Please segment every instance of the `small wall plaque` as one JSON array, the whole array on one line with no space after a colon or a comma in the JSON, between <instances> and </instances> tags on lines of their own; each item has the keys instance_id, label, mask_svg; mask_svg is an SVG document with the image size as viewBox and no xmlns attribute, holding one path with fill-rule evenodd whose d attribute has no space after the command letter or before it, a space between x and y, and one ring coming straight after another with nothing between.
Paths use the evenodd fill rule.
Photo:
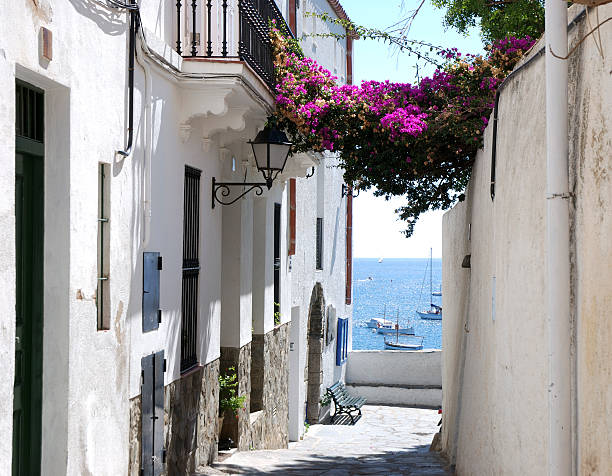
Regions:
<instances>
[{"instance_id":1,"label":"small wall plaque","mask_svg":"<svg viewBox=\"0 0 612 476\"><path fill-rule=\"evenodd\" d=\"M51 61L53 56L52 39L52 32L48 29L44 27L41 27L41 43L42 49L41 54L44 59Z\"/></svg>"}]
</instances>

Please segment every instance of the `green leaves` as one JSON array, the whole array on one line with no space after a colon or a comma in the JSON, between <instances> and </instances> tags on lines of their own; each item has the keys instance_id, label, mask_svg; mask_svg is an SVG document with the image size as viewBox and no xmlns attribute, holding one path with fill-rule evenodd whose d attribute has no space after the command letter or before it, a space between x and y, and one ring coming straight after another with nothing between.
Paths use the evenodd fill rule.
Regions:
<instances>
[{"instance_id":1,"label":"green leaves","mask_svg":"<svg viewBox=\"0 0 612 476\"><path fill-rule=\"evenodd\" d=\"M230 367L225 375L221 374L218 378L220 390L219 412L222 416L226 411L230 411L236 416L238 409L243 408L247 397L245 396L237 396L238 383L235 371L235 367Z\"/></svg>"},{"instance_id":2,"label":"green leaves","mask_svg":"<svg viewBox=\"0 0 612 476\"><path fill-rule=\"evenodd\" d=\"M489 43L510 36L522 37L527 35L537 39L544 31L544 2L540 0L432 0L433 5L439 8L446 9L445 20L446 25L455 29L464 34L468 33L469 27L480 26L482 38Z\"/></svg>"}]
</instances>

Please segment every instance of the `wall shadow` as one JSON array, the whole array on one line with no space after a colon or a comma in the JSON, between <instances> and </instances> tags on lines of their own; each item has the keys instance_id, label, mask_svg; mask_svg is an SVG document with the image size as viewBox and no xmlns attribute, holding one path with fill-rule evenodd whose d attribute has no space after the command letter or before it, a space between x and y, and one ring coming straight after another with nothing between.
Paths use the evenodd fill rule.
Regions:
<instances>
[{"instance_id":1,"label":"wall shadow","mask_svg":"<svg viewBox=\"0 0 612 476\"><path fill-rule=\"evenodd\" d=\"M419 445L406 450L395 451L391 450L355 456L349 456L310 454L268 468L264 471L251 467L221 463L213 465L214 468L230 474L241 475L296 475L305 476L326 474L336 476L347 475L411 475L448 476L453 474L451 470L447 468L445 460L436 452L429 452L429 445Z\"/></svg>"},{"instance_id":2,"label":"wall shadow","mask_svg":"<svg viewBox=\"0 0 612 476\"><path fill-rule=\"evenodd\" d=\"M128 18L125 11L106 7L101 3L91 0L69 0L69 2L79 14L91 20L105 33L112 36L122 35L127 31L129 24Z\"/></svg>"}]
</instances>

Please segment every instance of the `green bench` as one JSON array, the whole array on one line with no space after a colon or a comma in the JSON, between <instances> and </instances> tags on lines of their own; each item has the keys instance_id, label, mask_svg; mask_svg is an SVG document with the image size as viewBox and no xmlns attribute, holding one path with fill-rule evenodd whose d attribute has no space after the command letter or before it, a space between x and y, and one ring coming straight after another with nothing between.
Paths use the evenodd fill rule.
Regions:
<instances>
[{"instance_id":1,"label":"green bench","mask_svg":"<svg viewBox=\"0 0 612 476\"><path fill-rule=\"evenodd\" d=\"M366 402L366 398L351 396L343 383L339 381L337 382L327 389L326 395L334 402L334 413L331 418L331 422L333 423L336 416L340 414L346 414L351 418L351 423L355 422L352 412L358 412L358 415L361 416L361 408Z\"/></svg>"}]
</instances>

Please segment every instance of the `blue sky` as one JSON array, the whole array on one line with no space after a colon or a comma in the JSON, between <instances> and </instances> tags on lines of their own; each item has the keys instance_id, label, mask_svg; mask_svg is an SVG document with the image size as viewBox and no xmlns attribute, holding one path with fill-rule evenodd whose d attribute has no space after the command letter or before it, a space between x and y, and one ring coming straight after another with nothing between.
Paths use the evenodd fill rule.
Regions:
<instances>
[{"instance_id":1,"label":"blue sky","mask_svg":"<svg viewBox=\"0 0 612 476\"><path fill-rule=\"evenodd\" d=\"M430 212L422 216L417 223L413 236L407 240L401 232L405 227L403 222L397 220L394 210L403 204L402 198L395 198L387 202L381 197L377 198L370 192L363 192L354 201L354 257L429 257L429 247L433 247L433 257L441 257L441 228L442 212ZM354 81L356 85L365 80L388 80L402 82L414 82L416 70L413 58L403 53L397 53L387 44L371 40L357 40L354 49ZM482 46L477 30L472 31L466 38L452 30L445 30L443 24L443 12L426 3L418 14L411 31L410 38L426 41L446 47L457 47L461 52L482 53ZM384 29L397 22L406 12L415 8L418 4L418 0L341 0L342 5L351 19L357 24L374 28ZM421 69L420 75L432 73Z\"/></svg>"}]
</instances>

